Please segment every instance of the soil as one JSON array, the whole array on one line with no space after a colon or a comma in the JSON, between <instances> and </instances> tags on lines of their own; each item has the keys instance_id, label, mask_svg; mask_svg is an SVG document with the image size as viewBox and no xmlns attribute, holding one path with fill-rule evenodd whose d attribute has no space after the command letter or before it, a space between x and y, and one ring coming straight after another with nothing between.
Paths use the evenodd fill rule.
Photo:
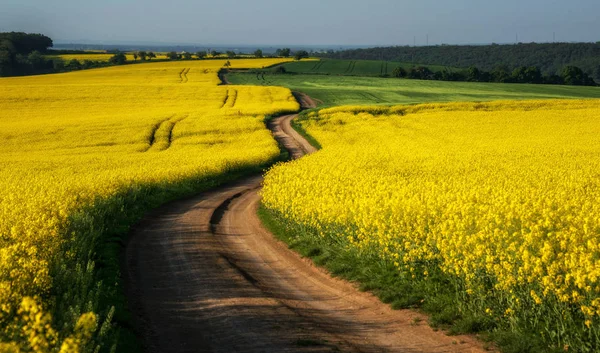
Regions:
<instances>
[{"instance_id":1,"label":"soil","mask_svg":"<svg viewBox=\"0 0 600 353\"><path fill-rule=\"evenodd\" d=\"M322 101L314 99L306 94L298 91L293 91L292 94L300 104L302 110L307 109L316 108L318 105L323 103Z\"/></svg>"},{"instance_id":2,"label":"soil","mask_svg":"<svg viewBox=\"0 0 600 353\"><path fill-rule=\"evenodd\" d=\"M471 336L448 336L429 327L425 316L410 310L393 310L369 293L360 292L354 284L335 278L289 249L262 226L257 214L262 177L258 175L183 200L170 203L150 213L133 230L127 246L124 274L126 278L128 298L135 318L135 324L147 352L344 352L485 352L481 343ZM274 119L268 126L294 159L316 150L290 127L294 114Z\"/></svg>"}]
</instances>

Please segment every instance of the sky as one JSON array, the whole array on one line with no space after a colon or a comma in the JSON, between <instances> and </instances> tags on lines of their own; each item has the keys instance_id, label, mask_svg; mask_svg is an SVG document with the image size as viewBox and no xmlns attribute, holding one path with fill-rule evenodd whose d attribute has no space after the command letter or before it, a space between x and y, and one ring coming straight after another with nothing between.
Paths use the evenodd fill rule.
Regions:
<instances>
[{"instance_id":1,"label":"sky","mask_svg":"<svg viewBox=\"0 0 600 353\"><path fill-rule=\"evenodd\" d=\"M51 37L55 42L70 43L121 43L262 45L414 45L437 44L515 43L517 34L519 42L552 42L555 35L556 41L569 42L574 41L593 42L600 41L600 0L349 0L152 0L0 0L0 31L18 31L42 33Z\"/></svg>"}]
</instances>

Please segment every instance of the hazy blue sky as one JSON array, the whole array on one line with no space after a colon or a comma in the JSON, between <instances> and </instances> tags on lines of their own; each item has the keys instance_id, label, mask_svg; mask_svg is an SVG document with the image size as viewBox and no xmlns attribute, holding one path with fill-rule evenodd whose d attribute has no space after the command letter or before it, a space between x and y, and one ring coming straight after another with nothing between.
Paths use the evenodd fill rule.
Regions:
<instances>
[{"instance_id":1,"label":"hazy blue sky","mask_svg":"<svg viewBox=\"0 0 600 353\"><path fill-rule=\"evenodd\" d=\"M551 41L555 31L557 41L600 41L600 0L293 0L209 0L0 0L0 31L21 31L46 33L56 41L135 42L168 42L196 44L388 44L397 45L412 44L415 35L419 44L424 44L427 32L430 44L449 43L499 43L514 42L516 32L521 42Z\"/></svg>"}]
</instances>

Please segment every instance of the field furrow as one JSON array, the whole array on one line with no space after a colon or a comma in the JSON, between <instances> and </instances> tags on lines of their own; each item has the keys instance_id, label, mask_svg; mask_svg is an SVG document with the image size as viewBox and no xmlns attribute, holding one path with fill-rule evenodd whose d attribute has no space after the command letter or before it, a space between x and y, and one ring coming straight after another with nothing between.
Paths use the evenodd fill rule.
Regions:
<instances>
[{"instance_id":1,"label":"field furrow","mask_svg":"<svg viewBox=\"0 0 600 353\"><path fill-rule=\"evenodd\" d=\"M169 148L173 140L173 130L178 122L182 121L184 119L189 115L173 116L157 125L154 131L150 140L149 146L146 151L151 152L156 152L163 151Z\"/></svg>"}]
</instances>

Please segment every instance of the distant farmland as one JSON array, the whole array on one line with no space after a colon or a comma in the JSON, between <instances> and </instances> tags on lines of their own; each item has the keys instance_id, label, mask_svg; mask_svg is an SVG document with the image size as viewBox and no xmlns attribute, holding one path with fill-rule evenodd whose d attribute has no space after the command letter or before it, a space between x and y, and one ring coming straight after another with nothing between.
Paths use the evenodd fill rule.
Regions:
<instances>
[{"instance_id":1,"label":"distant farmland","mask_svg":"<svg viewBox=\"0 0 600 353\"><path fill-rule=\"evenodd\" d=\"M303 61L288 63L283 65L287 72L293 73L312 74L337 75L352 76L390 76L396 67L401 67L408 69L414 66L419 66L419 64L408 63L404 62L366 60L329 60L325 59L320 61ZM433 71L440 71L446 69L453 71L456 68L448 68L443 66L431 65L427 66Z\"/></svg>"},{"instance_id":2,"label":"distant farmland","mask_svg":"<svg viewBox=\"0 0 600 353\"><path fill-rule=\"evenodd\" d=\"M277 86L282 86L305 93L318 101L323 106L354 104L407 104L433 102L510 100L519 99L600 98L600 89L596 87L590 87L555 85L493 83L455 82L371 77L341 76L310 74L271 74L259 75L248 73L231 73L226 76L232 84L239 84ZM313 66L318 63L310 62L285 63L285 67L296 65L300 67ZM322 64L322 71L327 64Z\"/></svg>"}]
</instances>

